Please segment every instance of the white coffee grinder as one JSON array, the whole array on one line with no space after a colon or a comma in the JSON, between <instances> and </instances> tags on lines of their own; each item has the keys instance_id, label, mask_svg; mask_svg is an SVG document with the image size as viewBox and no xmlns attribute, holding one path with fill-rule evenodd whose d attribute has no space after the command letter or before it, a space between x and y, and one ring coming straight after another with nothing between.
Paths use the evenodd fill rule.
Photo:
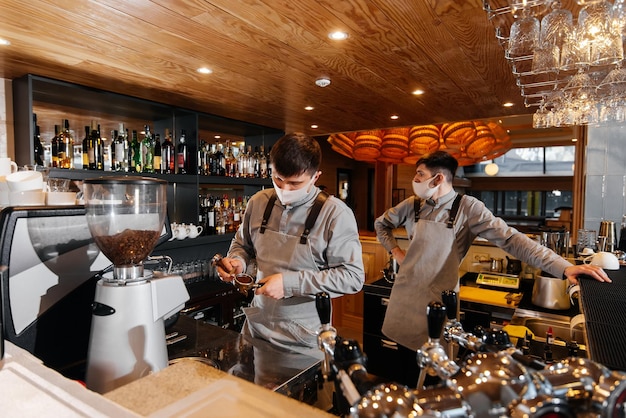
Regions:
<instances>
[{"instance_id":1,"label":"white coffee grinder","mask_svg":"<svg viewBox=\"0 0 626 418\"><path fill-rule=\"evenodd\" d=\"M104 393L168 366L168 358L163 319L171 316L183 308L189 296L181 276L158 277L144 268L143 263L155 246L163 228L167 208L166 193L167 182L157 179L138 177L109 177L85 179L83 189L88 227L96 243L102 252L113 264L113 271L105 273L96 286L88 353L86 381L88 388L100 393Z\"/></svg>"}]
</instances>

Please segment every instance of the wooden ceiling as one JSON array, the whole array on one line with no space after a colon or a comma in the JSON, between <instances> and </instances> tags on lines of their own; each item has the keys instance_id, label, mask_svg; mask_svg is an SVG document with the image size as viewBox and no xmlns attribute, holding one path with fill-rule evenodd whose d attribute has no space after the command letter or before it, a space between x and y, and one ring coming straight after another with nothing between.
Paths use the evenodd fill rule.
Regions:
<instances>
[{"instance_id":1,"label":"wooden ceiling","mask_svg":"<svg viewBox=\"0 0 626 418\"><path fill-rule=\"evenodd\" d=\"M8 39L12 45L0 48L0 77L12 79L28 72L289 131L297 130L317 135L349 131L533 113L535 108L526 108L481 0L55 0L0 0L0 37ZM327 35L336 29L349 32L348 40L332 41ZM331 85L323 88L314 85L317 78L330 77ZM195 69L208 66L214 73L202 76ZM412 94L418 87L426 92L421 97ZM510 109L501 106L506 101L515 103ZM390 120L392 114L399 115L399 120ZM315 110L303 109L310 104Z\"/></svg>"}]
</instances>

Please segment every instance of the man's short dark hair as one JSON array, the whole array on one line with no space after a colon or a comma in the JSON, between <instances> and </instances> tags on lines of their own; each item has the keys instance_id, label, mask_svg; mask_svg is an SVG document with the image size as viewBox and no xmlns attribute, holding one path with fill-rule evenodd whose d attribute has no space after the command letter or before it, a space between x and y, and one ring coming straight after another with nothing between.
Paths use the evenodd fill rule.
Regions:
<instances>
[{"instance_id":1,"label":"man's short dark hair","mask_svg":"<svg viewBox=\"0 0 626 418\"><path fill-rule=\"evenodd\" d=\"M313 176L319 169L321 162L321 148L318 142L313 138L300 132L296 132L283 135L272 147L270 153L270 162L274 170L281 175L288 177L300 175L306 173Z\"/></svg>"},{"instance_id":2,"label":"man's short dark hair","mask_svg":"<svg viewBox=\"0 0 626 418\"><path fill-rule=\"evenodd\" d=\"M458 161L450 154L444 151L435 151L435 152L422 156L416 163L416 167L422 164L426 166L432 173L440 173L444 174L449 182L453 181L458 165Z\"/></svg>"}]
</instances>

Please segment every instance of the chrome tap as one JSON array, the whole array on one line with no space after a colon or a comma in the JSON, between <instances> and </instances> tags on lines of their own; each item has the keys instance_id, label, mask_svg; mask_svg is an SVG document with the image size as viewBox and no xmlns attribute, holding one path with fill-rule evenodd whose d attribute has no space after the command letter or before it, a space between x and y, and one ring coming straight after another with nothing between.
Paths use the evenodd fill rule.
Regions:
<instances>
[{"instance_id":1,"label":"chrome tap","mask_svg":"<svg viewBox=\"0 0 626 418\"><path fill-rule=\"evenodd\" d=\"M458 372L459 366L452 360L448 356L444 348L440 343L440 338L446 314L446 307L441 303L437 301L432 301L427 308L428 340L417 352L417 359L420 369L417 385L418 390L424 386L426 374L436 375L442 379L447 379Z\"/></svg>"}]
</instances>

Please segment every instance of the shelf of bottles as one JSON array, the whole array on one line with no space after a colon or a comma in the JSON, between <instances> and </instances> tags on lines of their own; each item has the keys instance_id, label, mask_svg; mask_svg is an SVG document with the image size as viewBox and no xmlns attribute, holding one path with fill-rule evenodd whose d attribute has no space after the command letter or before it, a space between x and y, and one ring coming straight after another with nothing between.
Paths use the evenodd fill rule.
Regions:
<instances>
[{"instance_id":1,"label":"shelf of bottles","mask_svg":"<svg viewBox=\"0 0 626 418\"><path fill-rule=\"evenodd\" d=\"M63 119L59 125L55 125L55 134L49 141L45 141L41 136L36 114L33 114L34 132L34 164L46 167L71 170L76 169L124 173L159 174L189 174L201 176L200 183L211 183L207 177L218 177L217 181L222 182L225 177L241 180L241 184L250 184L250 180L270 178L269 157L263 145L254 147L241 144L237 147L231 145L229 141L224 144L220 142L210 144L206 141L201 141L196 158L192 160L186 138L186 131L182 128L178 141L173 140L169 128L165 129L162 143L160 133L153 133L150 125L145 125L141 131L129 130L124 123L119 123L119 128L111 130L108 138L102 135L100 122L92 120L90 126L84 126L84 136L82 140L75 140L75 133L70 130L69 119ZM192 161L196 162L195 166L190 165Z\"/></svg>"}]
</instances>

